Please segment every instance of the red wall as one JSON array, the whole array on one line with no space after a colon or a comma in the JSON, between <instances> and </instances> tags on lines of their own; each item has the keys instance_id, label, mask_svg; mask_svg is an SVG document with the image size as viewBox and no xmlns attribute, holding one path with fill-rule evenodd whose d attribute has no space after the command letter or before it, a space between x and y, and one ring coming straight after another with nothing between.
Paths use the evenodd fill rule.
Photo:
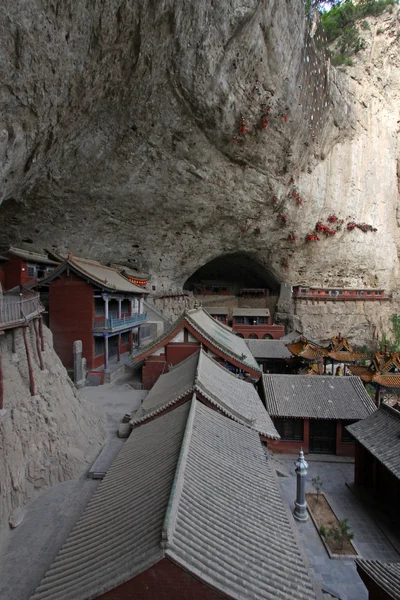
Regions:
<instances>
[{"instance_id":1,"label":"red wall","mask_svg":"<svg viewBox=\"0 0 400 600\"><path fill-rule=\"evenodd\" d=\"M86 359L88 370L93 369L94 339L92 333L92 324L94 312L93 287L78 276L64 273L61 277L54 280L49 286L49 323L54 339L54 347L66 368L73 368L73 342L80 339L83 344L83 355Z\"/></svg>"},{"instance_id":2,"label":"red wall","mask_svg":"<svg viewBox=\"0 0 400 600\"><path fill-rule=\"evenodd\" d=\"M174 365L178 364L191 355L198 351L200 344L196 342L179 343L175 342L176 343L169 343L166 348L167 363Z\"/></svg>"},{"instance_id":3,"label":"red wall","mask_svg":"<svg viewBox=\"0 0 400 600\"><path fill-rule=\"evenodd\" d=\"M20 285L27 282L29 279L27 275L27 265L25 261L18 257L10 255L10 260L6 261L3 265L3 269L5 274L5 289L7 290Z\"/></svg>"},{"instance_id":4,"label":"red wall","mask_svg":"<svg viewBox=\"0 0 400 600\"><path fill-rule=\"evenodd\" d=\"M154 566L125 583L108 592L97 597L98 600L172 600L220 600L227 597L204 584L199 580L168 559L164 558Z\"/></svg>"},{"instance_id":5,"label":"red wall","mask_svg":"<svg viewBox=\"0 0 400 600\"><path fill-rule=\"evenodd\" d=\"M232 328L235 333L240 333L245 339L249 338L250 334L257 335L259 339L263 339L263 335L270 335L274 339L279 339L285 335L284 326L278 325L270 325L266 324L254 325L250 325L238 324L234 323Z\"/></svg>"},{"instance_id":6,"label":"red wall","mask_svg":"<svg viewBox=\"0 0 400 600\"><path fill-rule=\"evenodd\" d=\"M281 440L277 442L274 445L272 449L274 452L281 453L296 454L300 451L301 447L305 453L309 453L309 419L304 419L303 441L287 441ZM355 450L355 444L349 443L341 443L342 425L341 421L338 421L336 431L336 455L341 456L354 456Z\"/></svg>"},{"instance_id":7,"label":"red wall","mask_svg":"<svg viewBox=\"0 0 400 600\"><path fill-rule=\"evenodd\" d=\"M168 371L168 367L165 358L165 354L161 354L163 355L153 357L153 355L146 359L145 364L142 369L142 382L144 390L150 390L160 376L162 374Z\"/></svg>"},{"instance_id":8,"label":"red wall","mask_svg":"<svg viewBox=\"0 0 400 600\"><path fill-rule=\"evenodd\" d=\"M5 287L5 272L1 269L1 265L0 268L0 283L4 291Z\"/></svg>"}]
</instances>

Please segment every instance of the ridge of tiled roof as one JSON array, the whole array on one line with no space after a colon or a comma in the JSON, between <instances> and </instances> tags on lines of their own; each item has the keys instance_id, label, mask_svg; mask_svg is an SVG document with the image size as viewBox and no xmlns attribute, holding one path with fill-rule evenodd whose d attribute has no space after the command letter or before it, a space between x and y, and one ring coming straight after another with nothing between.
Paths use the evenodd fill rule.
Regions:
<instances>
[{"instance_id":1,"label":"ridge of tiled roof","mask_svg":"<svg viewBox=\"0 0 400 600\"><path fill-rule=\"evenodd\" d=\"M187 320L188 324L192 327L212 345L222 353L248 368L250 368L261 373L261 369L244 342L244 340L233 333L232 329L219 322L214 319L202 308L185 310L179 318L172 324L170 328L166 331L158 338L149 344L139 349L139 351L132 355L132 360L136 360L153 348L160 346L173 332L181 323ZM237 346L241 346L245 352L241 354L232 350L227 346L217 340L211 333L206 331L193 317L200 313L205 315L210 321L213 326L217 326L217 331L220 330L232 337L230 342L234 342Z\"/></svg>"},{"instance_id":2,"label":"ridge of tiled roof","mask_svg":"<svg viewBox=\"0 0 400 600\"><path fill-rule=\"evenodd\" d=\"M368 358L368 354L366 353L350 351L335 351L331 350L327 355L327 357L340 362L351 362L363 360Z\"/></svg>"},{"instance_id":3,"label":"ridge of tiled roof","mask_svg":"<svg viewBox=\"0 0 400 600\"><path fill-rule=\"evenodd\" d=\"M133 414L130 423L133 428L140 425L168 409L193 392L197 392L226 416L256 431L261 435L273 439L281 439L257 392L252 384L239 379L207 355L202 349L195 353L171 369L168 373L161 375L138 410Z\"/></svg>"},{"instance_id":4,"label":"ridge of tiled roof","mask_svg":"<svg viewBox=\"0 0 400 600\"><path fill-rule=\"evenodd\" d=\"M235 335L232 329L214 319L202 309L195 309L188 312L186 317L191 325L195 329L213 345L218 348L224 353L239 362L257 371L261 372L261 368L249 351L243 339ZM198 323L194 317L199 315L199 310L211 321L211 324L224 331L232 336L231 341L235 341L236 344L242 346L245 352L239 353L226 346L222 343L218 343L218 341ZM244 360L248 358L251 360Z\"/></svg>"},{"instance_id":5,"label":"ridge of tiled roof","mask_svg":"<svg viewBox=\"0 0 400 600\"><path fill-rule=\"evenodd\" d=\"M292 353L288 350L286 345L283 340L245 339L245 342L255 359L260 358L288 359L292 359L293 357Z\"/></svg>"},{"instance_id":6,"label":"ridge of tiled roof","mask_svg":"<svg viewBox=\"0 0 400 600\"><path fill-rule=\"evenodd\" d=\"M372 377L372 382L380 386L389 388L394 389L400 389L400 373L386 373L382 374L378 373Z\"/></svg>"},{"instance_id":7,"label":"ridge of tiled roof","mask_svg":"<svg viewBox=\"0 0 400 600\"><path fill-rule=\"evenodd\" d=\"M325 419L338 419L343 420L364 419L377 410L375 405L358 377L350 376L345 377L320 375L313 377L305 375L276 375L264 374L262 378L267 412L274 417L312 418Z\"/></svg>"},{"instance_id":8,"label":"ridge of tiled roof","mask_svg":"<svg viewBox=\"0 0 400 600\"><path fill-rule=\"evenodd\" d=\"M361 559L357 558L355 562L358 567L394 600L400 599L400 562L385 562L378 560Z\"/></svg>"},{"instance_id":9,"label":"ridge of tiled roof","mask_svg":"<svg viewBox=\"0 0 400 600\"><path fill-rule=\"evenodd\" d=\"M41 253L10 246L8 252L14 255L29 261L52 265L58 265L59 263L49 258L47 254L41 254Z\"/></svg>"},{"instance_id":10,"label":"ridge of tiled roof","mask_svg":"<svg viewBox=\"0 0 400 600\"><path fill-rule=\"evenodd\" d=\"M398 450L400 431L400 412L396 409L382 403L378 410L366 418L354 424L347 426L348 430L361 445L365 447L368 451L400 480L400 454Z\"/></svg>"},{"instance_id":11,"label":"ridge of tiled roof","mask_svg":"<svg viewBox=\"0 0 400 600\"><path fill-rule=\"evenodd\" d=\"M67 258L60 264L45 278L41 280L41 285L49 283L64 272L67 267L89 280L94 284L110 292L119 292L134 293L142 295L147 294L146 290L135 285L122 275L114 268L105 266L97 261L76 257L69 253ZM100 277L103 273L104 277Z\"/></svg>"},{"instance_id":12,"label":"ridge of tiled roof","mask_svg":"<svg viewBox=\"0 0 400 600\"><path fill-rule=\"evenodd\" d=\"M223 416L193 398L190 402L133 431L93 496L53 563L44 576L31 600L85 600L99 596L130 580L164 558L168 558L207 585L234 600L272 600L315 600L314 581L307 569L277 483L257 433Z\"/></svg>"}]
</instances>

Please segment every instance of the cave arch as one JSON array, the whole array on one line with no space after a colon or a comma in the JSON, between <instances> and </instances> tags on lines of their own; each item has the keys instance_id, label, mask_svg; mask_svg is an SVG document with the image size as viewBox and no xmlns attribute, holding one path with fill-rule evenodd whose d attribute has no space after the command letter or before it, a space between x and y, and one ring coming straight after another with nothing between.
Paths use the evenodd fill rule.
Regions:
<instances>
[{"instance_id":1,"label":"cave arch","mask_svg":"<svg viewBox=\"0 0 400 600\"><path fill-rule=\"evenodd\" d=\"M244 252L237 252L221 255L209 261L195 271L184 283L183 289L195 292L202 287L204 293L217 293L229 295L237 295L244 289L250 288L263 289L267 290L270 295L279 295L280 283L272 273L262 264L258 258L250 253Z\"/></svg>"}]
</instances>

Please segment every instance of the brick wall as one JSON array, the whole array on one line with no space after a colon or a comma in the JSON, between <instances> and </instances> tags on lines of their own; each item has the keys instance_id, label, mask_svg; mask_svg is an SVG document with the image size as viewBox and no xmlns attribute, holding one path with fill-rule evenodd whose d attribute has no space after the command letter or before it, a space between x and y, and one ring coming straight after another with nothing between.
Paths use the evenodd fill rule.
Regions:
<instances>
[{"instance_id":1,"label":"brick wall","mask_svg":"<svg viewBox=\"0 0 400 600\"><path fill-rule=\"evenodd\" d=\"M168 559L164 558L154 566L148 569L134 578L110 591L97 597L98 600L147 600L151 599L164 600L220 600L228 597L212 589Z\"/></svg>"},{"instance_id":2,"label":"brick wall","mask_svg":"<svg viewBox=\"0 0 400 600\"><path fill-rule=\"evenodd\" d=\"M80 339L83 344L83 355L86 359L88 370L93 369L94 339L92 333L92 324L94 313L93 286L74 274L67 275L65 272L61 277L55 280L50 284L49 295L49 322L54 340L54 347L66 368L73 368L73 342Z\"/></svg>"}]
</instances>

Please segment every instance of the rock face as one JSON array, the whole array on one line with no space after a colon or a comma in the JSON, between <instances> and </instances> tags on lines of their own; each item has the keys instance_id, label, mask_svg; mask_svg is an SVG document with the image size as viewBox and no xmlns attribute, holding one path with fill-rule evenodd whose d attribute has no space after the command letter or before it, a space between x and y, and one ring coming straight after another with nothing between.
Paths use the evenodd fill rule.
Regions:
<instances>
[{"instance_id":1,"label":"rock face","mask_svg":"<svg viewBox=\"0 0 400 600\"><path fill-rule=\"evenodd\" d=\"M15 516L22 505L49 486L64 480L80 477L100 451L104 436L103 425L93 406L78 398L71 382L61 362L53 350L51 332L44 326L45 340L45 350L42 354L45 369L41 372L37 355L34 330L31 325L27 337L32 359L36 391L36 396L30 396L28 368L21 328L15 330L15 353L12 352L12 334L9 330L0 339L0 348L4 380L4 407L0 414L0 530L6 526L10 517L15 527Z\"/></svg>"},{"instance_id":2,"label":"rock face","mask_svg":"<svg viewBox=\"0 0 400 600\"><path fill-rule=\"evenodd\" d=\"M3 123L1 129L2 152L3 204L0 213L0 243L30 241L44 248L55 246L101 260L130 261L153 274L159 285L180 286L199 266L222 254L238 252L250 253L280 281L288 278L279 261L286 252L287 231L281 231L278 214L285 210L294 224L302 213L292 202L286 207L291 176L295 178L313 161L351 131L351 105L344 91L339 93L341 75L319 63L319 78L328 94L324 129L320 131L320 148L312 145L302 103L304 76L314 59L314 43L308 35L302 3L295 0L273 3L205 0L201 2L169 2L102 0L95 5L82 1L51 1L44 12L40 0L35 0L20 7L10 0L6 0L0 41L6 77L1 92ZM268 105L270 109L268 127L262 129L262 117ZM312 226L321 210L309 209ZM242 114L246 122L246 133L240 133Z\"/></svg>"},{"instance_id":3,"label":"rock face","mask_svg":"<svg viewBox=\"0 0 400 600\"><path fill-rule=\"evenodd\" d=\"M399 212L399 8L369 20L371 29L362 33L369 45L346 71L333 68L324 58L320 41L305 19L302 1L261 2L250 0L244 4L237 0L155 3L150 0L100 0L94 4L78 0L52 0L45 7L37 0L21 5L7 0L2 15L0 44L4 67L0 143L3 204L0 209L0 244L30 242L36 247L65 249L104 261L127 262L152 273L156 291L180 287L199 267L221 255L240 253L257 261L277 283L398 288ZM321 241L306 243L305 237L333 213L345 224L333 237L320 236ZM378 232L347 231L346 223L370 223ZM263 129L263 117L269 106L268 123ZM296 245L288 240L290 231L297 237ZM302 206L291 193L300 193Z\"/></svg>"}]
</instances>

